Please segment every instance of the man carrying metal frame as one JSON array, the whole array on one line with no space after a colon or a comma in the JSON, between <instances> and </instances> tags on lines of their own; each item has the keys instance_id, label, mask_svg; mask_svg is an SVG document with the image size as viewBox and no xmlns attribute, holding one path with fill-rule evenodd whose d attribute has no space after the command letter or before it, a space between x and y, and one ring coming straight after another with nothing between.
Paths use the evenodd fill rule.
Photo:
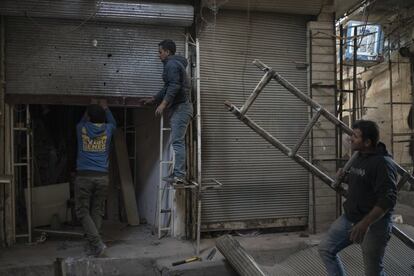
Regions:
<instances>
[{"instance_id":1,"label":"man carrying metal frame","mask_svg":"<svg viewBox=\"0 0 414 276\"><path fill-rule=\"evenodd\" d=\"M396 188L397 174L396 169L383 143L379 142L379 130L375 121L361 120L353 123L353 133L351 137L351 146L353 151L359 151L359 155L352 163L347 173L348 183L347 198L343 205L345 213L332 224L326 236L319 245L319 253L330 276L340 276L345 275L344 269L338 254L342 250L353 243L360 243L362 248L365 271L365 275L372 276L385 275L383 267L383 258L387 244L390 238L392 228L391 213L396 203L397 186Z\"/></svg>"}]
</instances>

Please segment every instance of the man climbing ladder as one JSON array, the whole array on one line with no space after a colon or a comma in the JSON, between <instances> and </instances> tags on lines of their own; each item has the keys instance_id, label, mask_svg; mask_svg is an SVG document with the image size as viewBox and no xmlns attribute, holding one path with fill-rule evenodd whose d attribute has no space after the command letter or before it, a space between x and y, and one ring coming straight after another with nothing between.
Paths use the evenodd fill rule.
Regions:
<instances>
[{"instance_id":1,"label":"man climbing ladder","mask_svg":"<svg viewBox=\"0 0 414 276\"><path fill-rule=\"evenodd\" d=\"M159 57L164 66L163 75L164 86L156 95L144 101L144 104L158 104L155 113L159 116L163 114L165 110L169 111L172 144L175 154L175 161L172 175L168 176L164 180L170 183L179 184L187 183L186 178L186 171L185 166L186 162L185 141L186 130L193 115L193 107L189 100L189 96L190 82L186 72L187 60L183 57L175 55L176 49L176 45L174 41L167 39L159 42Z\"/></svg>"}]
</instances>

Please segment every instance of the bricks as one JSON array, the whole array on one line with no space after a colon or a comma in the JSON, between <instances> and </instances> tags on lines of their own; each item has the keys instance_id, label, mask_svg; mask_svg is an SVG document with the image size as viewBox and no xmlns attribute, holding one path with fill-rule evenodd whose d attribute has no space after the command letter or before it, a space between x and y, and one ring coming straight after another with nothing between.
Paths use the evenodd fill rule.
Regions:
<instances>
[{"instance_id":1,"label":"bricks","mask_svg":"<svg viewBox=\"0 0 414 276\"><path fill-rule=\"evenodd\" d=\"M318 17L318 21L314 22L309 22L307 26L311 33L308 39L312 38L311 45L311 51L309 60L312 62L311 67L311 80L312 98L331 113L335 112L335 92L334 87L322 87L325 86L334 86L336 82L335 61L335 42L332 6L324 6L321 13ZM317 232L324 231L330 226L336 215L336 193L326 184L314 177L314 190L310 189L310 194L315 197L315 202L311 202L311 207L315 213L315 220L313 223ZM335 126L324 118L320 118L317 125L313 129L313 159L335 159L336 155L336 147ZM331 162L318 162L317 166L325 173L331 177L335 175L336 167L336 161ZM323 86L315 86L316 84Z\"/></svg>"}]
</instances>

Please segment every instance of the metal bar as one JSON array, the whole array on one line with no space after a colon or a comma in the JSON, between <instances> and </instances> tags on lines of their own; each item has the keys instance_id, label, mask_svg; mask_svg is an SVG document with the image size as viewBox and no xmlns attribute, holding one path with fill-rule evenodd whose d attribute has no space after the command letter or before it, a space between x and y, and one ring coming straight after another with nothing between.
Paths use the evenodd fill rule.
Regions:
<instances>
[{"instance_id":1,"label":"metal bar","mask_svg":"<svg viewBox=\"0 0 414 276\"><path fill-rule=\"evenodd\" d=\"M270 68L269 67L265 74L255 88L253 92L242 107L241 107L240 111L242 115L245 115L260 93L264 88L270 81L273 77L274 71Z\"/></svg>"},{"instance_id":2,"label":"metal bar","mask_svg":"<svg viewBox=\"0 0 414 276\"><path fill-rule=\"evenodd\" d=\"M397 190L399 191L407 181L409 177L408 175L403 175L400 179L397 184Z\"/></svg>"},{"instance_id":3,"label":"metal bar","mask_svg":"<svg viewBox=\"0 0 414 276\"><path fill-rule=\"evenodd\" d=\"M12 130L15 125L14 119L15 107L16 106L12 105L10 107L10 129L11 127L10 136L10 153L11 169L11 173L13 177L13 180L11 192L11 196L12 202L11 201L12 211L12 242L15 243L16 241L16 194L15 196L16 190L16 176L15 174L16 170L14 164L14 147L15 149L14 140L14 131Z\"/></svg>"},{"instance_id":4,"label":"metal bar","mask_svg":"<svg viewBox=\"0 0 414 276\"><path fill-rule=\"evenodd\" d=\"M311 130L318 120L321 115L321 110L317 110L317 112L313 117L306 127L300 138L297 143L294 147L289 154L289 157L291 157L295 155L305 140Z\"/></svg>"},{"instance_id":5,"label":"metal bar","mask_svg":"<svg viewBox=\"0 0 414 276\"><path fill-rule=\"evenodd\" d=\"M63 235L75 237L83 237L84 235L84 233L82 232L70 231L58 230L48 229L38 228L34 228L34 232L38 232L42 233L43 232L51 234Z\"/></svg>"},{"instance_id":6,"label":"metal bar","mask_svg":"<svg viewBox=\"0 0 414 276\"><path fill-rule=\"evenodd\" d=\"M338 87L337 77L335 77L335 97L334 101L335 107L335 114L334 114L336 118L340 117L340 121L342 121L343 96L346 91L343 88L343 29L343 25L339 24L339 69L340 78L339 83L339 90ZM342 132L341 128L335 127L335 152L336 158L335 165L336 171L338 171L340 164L339 160L342 156ZM339 217L342 213L342 197L338 194L336 194L336 217ZM334 62L335 69L334 71L336 76L337 73L337 62ZM334 47L334 51L337 55L336 46L336 37L335 42L333 46ZM334 25L333 27L334 31L336 28ZM339 104L338 101L338 93L339 95ZM336 55L336 61L338 58Z\"/></svg>"},{"instance_id":7,"label":"metal bar","mask_svg":"<svg viewBox=\"0 0 414 276\"><path fill-rule=\"evenodd\" d=\"M67 275L66 270L66 266L63 258L56 258L56 259L53 264L54 266L54 275L57 276L65 276Z\"/></svg>"},{"instance_id":8,"label":"metal bar","mask_svg":"<svg viewBox=\"0 0 414 276\"><path fill-rule=\"evenodd\" d=\"M30 164L28 163L14 163L14 166L17 167L27 166Z\"/></svg>"},{"instance_id":9,"label":"metal bar","mask_svg":"<svg viewBox=\"0 0 414 276\"><path fill-rule=\"evenodd\" d=\"M162 196L163 191L162 188L163 182L162 177L163 171L162 173L163 168L162 164L163 160L163 130L164 126L163 121L163 116L161 116L160 121L160 136L159 157L160 164L159 169L159 174L158 195L157 213L158 221L158 239L162 238L161 237L161 233L162 229L161 224L162 220L161 216Z\"/></svg>"},{"instance_id":10,"label":"metal bar","mask_svg":"<svg viewBox=\"0 0 414 276\"><path fill-rule=\"evenodd\" d=\"M392 233L406 245L410 248L414 250L414 240L408 236L397 227L398 226L393 225L392 232Z\"/></svg>"},{"instance_id":11,"label":"metal bar","mask_svg":"<svg viewBox=\"0 0 414 276\"><path fill-rule=\"evenodd\" d=\"M27 212L28 234L28 242L31 243L32 241L32 187L31 168L30 164L31 156L31 135L29 130L30 128L31 120L30 113L30 109L29 105L26 105L26 127L28 130L26 133L26 157L28 164L26 168L27 174L27 189L28 193Z\"/></svg>"},{"instance_id":12,"label":"metal bar","mask_svg":"<svg viewBox=\"0 0 414 276\"><path fill-rule=\"evenodd\" d=\"M352 97L352 122L353 124L356 120L356 110L355 110L357 103L357 97L356 92L357 94L356 87L356 71L357 65L356 67L357 59L357 53L358 49L357 40L358 42L357 33L357 27L354 27L353 52L353 87L354 93ZM361 40L362 42L362 37Z\"/></svg>"},{"instance_id":13,"label":"metal bar","mask_svg":"<svg viewBox=\"0 0 414 276\"><path fill-rule=\"evenodd\" d=\"M334 115L330 113L316 102L312 99L306 95L276 72L275 72L273 77L278 83L284 87L301 100L313 108L317 110L321 109L321 112L323 116L335 125L344 128L348 134L352 134L353 131L346 125L342 122L337 119ZM259 60L255 59L253 62L257 67L263 71L268 71L268 66L263 63Z\"/></svg>"},{"instance_id":14,"label":"metal bar","mask_svg":"<svg viewBox=\"0 0 414 276\"><path fill-rule=\"evenodd\" d=\"M293 94L310 106L315 109L320 108L323 116L335 125L341 128L346 134L351 135L353 134L353 130L348 126L339 120L332 114L324 108L322 107L316 102L310 98L286 80L279 74L275 72L274 78L277 82L288 90ZM409 176L408 181L412 184L414 184L414 178L403 168L393 160L392 161L397 170L400 175L408 174ZM262 70L266 70L267 66L259 60L254 60L253 62L258 68Z\"/></svg>"},{"instance_id":15,"label":"metal bar","mask_svg":"<svg viewBox=\"0 0 414 276\"><path fill-rule=\"evenodd\" d=\"M201 226L201 212L202 204L201 200L202 184L202 172L201 145L202 141L201 136L201 98L200 100L201 95L200 91L201 87L200 78L200 48L198 37L196 40L196 86L197 104L196 109L197 107L197 113L196 117L197 121L197 181L199 185L199 188L197 192L197 217L196 246L196 255L198 256L200 252Z\"/></svg>"},{"instance_id":16,"label":"metal bar","mask_svg":"<svg viewBox=\"0 0 414 276\"><path fill-rule=\"evenodd\" d=\"M240 276L265 276L265 273L256 262L252 256L246 252L244 248L240 245L241 244L229 235L224 235L216 240L216 246L218 250L222 253L231 265L237 272Z\"/></svg>"},{"instance_id":17,"label":"metal bar","mask_svg":"<svg viewBox=\"0 0 414 276\"><path fill-rule=\"evenodd\" d=\"M85 95L45 95L35 94L35 98L33 94L5 94L5 102L11 104L39 104L62 105L73 105L80 106L90 105L91 97L96 98L105 98L107 101L109 106L115 107L144 107L142 100L148 98L144 96L119 96Z\"/></svg>"},{"instance_id":18,"label":"metal bar","mask_svg":"<svg viewBox=\"0 0 414 276\"><path fill-rule=\"evenodd\" d=\"M254 131L257 133L287 156L289 156L290 149L285 145L261 127L248 117L241 114L238 108L229 102L224 102L230 112L232 112L238 119L244 123ZM333 187L334 180L324 173L318 168L312 164L307 160L301 156L297 154L290 157L307 170L312 173L319 177L322 181L329 185L330 187L340 193L345 195L345 190L341 187Z\"/></svg>"},{"instance_id":19,"label":"metal bar","mask_svg":"<svg viewBox=\"0 0 414 276\"><path fill-rule=\"evenodd\" d=\"M389 59L388 63L389 71L389 86L390 106L390 129L391 133L390 137L391 141L390 142L391 150L390 150L392 155L394 155L394 138L393 134L394 130L393 119L394 115L393 117L393 82L392 80L393 76L392 71L391 52L390 46L389 49Z\"/></svg>"},{"instance_id":20,"label":"metal bar","mask_svg":"<svg viewBox=\"0 0 414 276\"><path fill-rule=\"evenodd\" d=\"M355 151L349 160L347 161L342 170L344 172L338 177L337 177L334 183L334 186L340 186L344 179L346 173L350 168L352 164L357 158L359 156L359 152Z\"/></svg>"},{"instance_id":21,"label":"metal bar","mask_svg":"<svg viewBox=\"0 0 414 276\"><path fill-rule=\"evenodd\" d=\"M308 81L310 97L312 98L313 96L313 86L311 85L313 81L313 48L312 46L313 34L312 30L309 30L309 39L308 44L309 54L309 79ZM311 225L312 229L312 233L316 233L316 210L315 206L316 206L315 184L315 177L312 173L311 175L311 179L312 201L312 223ZM313 159L314 153L314 146L313 131L311 132L310 147L310 160L313 164L314 161ZM313 116L313 109L309 107L310 112L310 116Z\"/></svg>"},{"instance_id":22,"label":"metal bar","mask_svg":"<svg viewBox=\"0 0 414 276\"><path fill-rule=\"evenodd\" d=\"M5 151L6 153L5 144L5 135L4 137L5 129L5 113L6 115L5 108L5 86L6 85L1 85L0 90L0 146L0 150L1 154L0 159L0 174L5 174ZM0 16L0 83L5 84L5 28L4 24L5 24L4 16Z\"/></svg>"}]
</instances>

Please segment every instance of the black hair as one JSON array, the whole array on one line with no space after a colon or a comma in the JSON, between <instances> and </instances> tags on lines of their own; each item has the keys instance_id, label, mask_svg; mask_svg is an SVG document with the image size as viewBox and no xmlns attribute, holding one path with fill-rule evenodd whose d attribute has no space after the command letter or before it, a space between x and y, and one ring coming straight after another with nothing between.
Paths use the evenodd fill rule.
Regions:
<instances>
[{"instance_id":1,"label":"black hair","mask_svg":"<svg viewBox=\"0 0 414 276\"><path fill-rule=\"evenodd\" d=\"M176 51L176 45L174 41L170 39L165 39L158 44L161 48L165 50L169 50L171 55L174 55Z\"/></svg>"},{"instance_id":2,"label":"black hair","mask_svg":"<svg viewBox=\"0 0 414 276\"><path fill-rule=\"evenodd\" d=\"M376 147L379 141L379 129L378 125L374 121L366 120L358 120L353 123L352 128L353 129L358 129L360 130L362 134L362 138L364 142L370 139L372 143L372 147Z\"/></svg>"},{"instance_id":3,"label":"black hair","mask_svg":"<svg viewBox=\"0 0 414 276\"><path fill-rule=\"evenodd\" d=\"M105 111L101 106L96 104L91 104L87 109L87 113L89 117L90 122L95 123L105 123L106 119Z\"/></svg>"}]
</instances>

